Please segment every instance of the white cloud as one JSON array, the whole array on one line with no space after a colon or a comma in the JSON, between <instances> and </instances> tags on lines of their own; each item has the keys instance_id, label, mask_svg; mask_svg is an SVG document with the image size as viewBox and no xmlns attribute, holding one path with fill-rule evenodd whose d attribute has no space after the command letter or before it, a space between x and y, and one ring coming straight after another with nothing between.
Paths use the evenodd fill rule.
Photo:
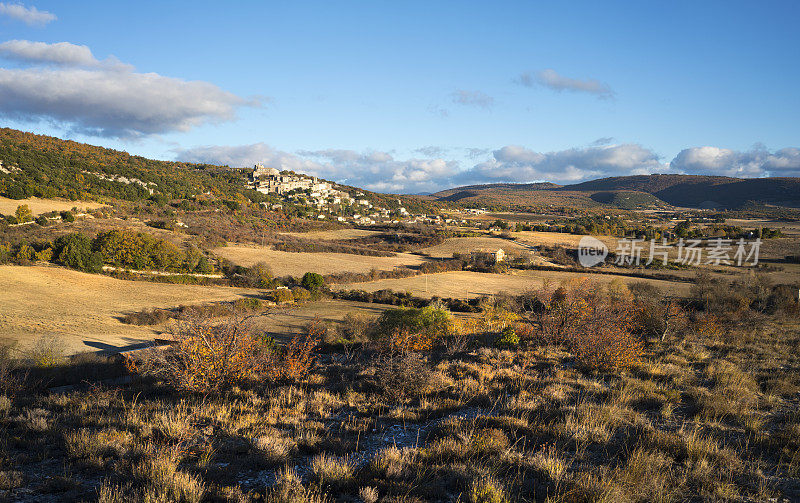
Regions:
<instances>
[{"instance_id":1,"label":"white cloud","mask_svg":"<svg viewBox=\"0 0 800 503\"><path fill-rule=\"evenodd\" d=\"M785 176L800 176L800 149L791 147L772 152L760 147L744 152L710 146L704 146L684 149L674 158L670 164L673 169L684 173L744 177Z\"/></svg>"},{"instance_id":2,"label":"white cloud","mask_svg":"<svg viewBox=\"0 0 800 503\"><path fill-rule=\"evenodd\" d=\"M590 144L592 146L604 146L612 144L614 142L614 138L612 137L602 137L597 139Z\"/></svg>"},{"instance_id":3,"label":"white cloud","mask_svg":"<svg viewBox=\"0 0 800 503\"><path fill-rule=\"evenodd\" d=\"M96 66L100 64L87 46L72 44L68 42L62 42L50 44L42 42L36 42L24 40L12 40L0 44L0 56L5 58L28 63L50 63L68 66Z\"/></svg>"},{"instance_id":4,"label":"white cloud","mask_svg":"<svg viewBox=\"0 0 800 503\"><path fill-rule=\"evenodd\" d=\"M20 4L13 4L0 2L0 15L4 15L23 22L32 26L43 26L57 19L55 15L46 11L41 11L34 7L26 7Z\"/></svg>"},{"instance_id":5,"label":"white cloud","mask_svg":"<svg viewBox=\"0 0 800 503\"><path fill-rule=\"evenodd\" d=\"M632 144L572 149L542 154L520 146L509 145L494 151L491 159L480 163L465 171L460 170L458 162L441 158L397 160L391 153L379 151L358 152L353 150L333 149L289 153L277 150L263 143L253 145L200 147L177 152L177 158L184 161L218 163L233 166L248 166L259 162L281 170L288 169L375 191L409 193L432 192L457 185L502 182L522 183L545 180L563 183L571 183L604 176L643 174L668 171L668 167L659 162L657 155L641 146Z\"/></svg>"},{"instance_id":6,"label":"white cloud","mask_svg":"<svg viewBox=\"0 0 800 503\"><path fill-rule=\"evenodd\" d=\"M518 79L519 83L527 87L533 87L537 84L558 92L568 91L573 92L580 92L592 94L601 99L612 99L615 95L614 91L606 84L594 79L577 79L566 77L561 75L553 69L545 69L534 74L526 73L521 74Z\"/></svg>"},{"instance_id":7,"label":"white cloud","mask_svg":"<svg viewBox=\"0 0 800 503\"><path fill-rule=\"evenodd\" d=\"M11 41L0 45L0 54L29 62L56 64L64 67L10 69L0 68L0 116L25 121L52 121L72 130L87 134L112 137L130 137L188 130L201 124L233 120L238 108L245 106L258 106L258 101L244 99L207 82L182 80L153 73L136 73L131 66L122 64L113 57L99 62L87 47L68 43L48 44L25 41Z\"/></svg>"},{"instance_id":8,"label":"white cloud","mask_svg":"<svg viewBox=\"0 0 800 503\"><path fill-rule=\"evenodd\" d=\"M446 186L449 179L458 171L458 162L441 159L421 159L397 160L389 153L380 151L357 152L353 150L335 149L312 151L301 151L295 154L277 150L263 142L250 145L234 146L206 146L177 151L177 159L190 162L207 162L240 167L260 163L282 170L291 170L378 192L397 192L414 193L438 190Z\"/></svg>"},{"instance_id":9,"label":"white cloud","mask_svg":"<svg viewBox=\"0 0 800 503\"><path fill-rule=\"evenodd\" d=\"M329 150L297 152L299 155L319 161L321 168L316 174L322 177L380 192L403 192L414 193L437 190L442 186L444 181L453 176L458 171L458 162L439 158L435 159L419 159L397 160L389 153L377 151L359 152L348 150Z\"/></svg>"},{"instance_id":10,"label":"white cloud","mask_svg":"<svg viewBox=\"0 0 800 503\"><path fill-rule=\"evenodd\" d=\"M176 150L177 158L182 161L189 162L219 164L234 167L245 167L260 163L281 170L290 170L301 173L313 174L321 170L321 165L293 154L278 150L262 142L252 144L235 146L205 146Z\"/></svg>"},{"instance_id":11,"label":"white cloud","mask_svg":"<svg viewBox=\"0 0 800 503\"><path fill-rule=\"evenodd\" d=\"M492 159L485 161L462 173L458 177L461 183L483 183L506 182L524 183L538 181L550 181L560 183L573 183L599 177L644 174L667 171L667 167L659 161L658 156L650 150L635 144L616 145L569 149L560 151L541 153L520 146L510 145L494 151Z\"/></svg>"},{"instance_id":12,"label":"white cloud","mask_svg":"<svg viewBox=\"0 0 800 503\"><path fill-rule=\"evenodd\" d=\"M452 93L451 92L452 103L468 106L472 106L486 109L491 108L494 104L494 98L480 91L458 90Z\"/></svg>"}]
</instances>

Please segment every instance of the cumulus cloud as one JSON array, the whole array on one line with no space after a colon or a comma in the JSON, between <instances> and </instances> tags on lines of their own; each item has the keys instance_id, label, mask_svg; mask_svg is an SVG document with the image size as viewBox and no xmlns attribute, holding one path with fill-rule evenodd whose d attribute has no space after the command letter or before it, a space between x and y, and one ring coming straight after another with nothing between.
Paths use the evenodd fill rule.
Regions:
<instances>
[{"instance_id":1,"label":"cumulus cloud","mask_svg":"<svg viewBox=\"0 0 800 503\"><path fill-rule=\"evenodd\" d=\"M288 169L379 192L419 193L436 191L458 185L483 183L510 182L523 183L545 180L563 183L572 183L603 176L642 174L667 171L669 167L659 162L657 155L642 146L631 144L565 150L556 152L540 153L520 146L508 145L492 152L492 158L461 171L458 161L439 158L399 160L387 152L332 149L286 153L262 143L251 145L201 147L177 151L178 160L245 166L260 163L282 170Z\"/></svg>"},{"instance_id":2,"label":"cumulus cloud","mask_svg":"<svg viewBox=\"0 0 800 503\"><path fill-rule=\"evenodd\" d=\"M435 159L419 159L397 160L389 153L377 151L358 152L351 150L328 149L317 151L302 151L297 154L320 162L321 168L317 174L322 177L380 192L405 192L414 193L437 190L442 186L444 181L453 176L458 171L458 162L439 158Z\"/></svg>"},{"instance_id":3,"label":"cumulus cloud","mask_svg":"<svg viewBox=\"0 0 800 503\"><path fill-rule=\"evenodd\" d=\"M24 40L12 40L0 44L0 54L3 58L28 63L49 63L68 66L96 66L100 64L87 46L72 44L68 42L62 42L50 44L42 42L36 42Z\"/></svg>"},{"instance_id":4,"label":"cumulus cloud","mask_svg":"<svg viewBox=\"0 0 800 503\"><path fill-rule=\"evenodd\" d=\"M491 108L494 104L494 98L480 91L457 90L451 94L452 102L459 105L472 106L486 109Z\"/></svg>"},{"instance_id":5,"label":"cumulus cloud","mask_svg":"<svg viewBox=\"0 0 800 503\"><path fill-rule=\"evenodd\" d=\"M597 139L591 143L591 146L605 146L613 143L615 138L611 137L602 137Z\"/></svg>"},{"instance_id":6,"label":"cumulus cloud","mask_svg":"<svg viewBox=\"0 0 800 503\"><path fill-rule=\"evenodd\" d=\"M43 26L57 19L55 15L46 11L41 11L34 7L26 7L20 4L13 4L0 2L0 15L4 15L23 22L31 26Z\"/></svg>"},{"instance_id":7,"label":"cumulus cloud","mask_svg":"<svg viewBox=\"0 0 800 503\"><path fill-rule=\"evenodd\" d=\"M660 162L658 156L652 151L636 144L616 145L569 149L560 151L541 153L516 145L505 146L493 152L493 157L460 174L458 178L465 183L474 183L551 181L561 183L573 183L597 177L643 174L666 171L667 167Z\"/></svg>"},{"instance_id":8,"label":"cumulus cloud","mask_svg":"<svg viewBox=\"0 0 800 503\"><path fill-rule=\"evenodd\" d=\"M289 170L302 173L315 174L323 167L318 163L300 157L294 154L278 150L263 142L253 144L234 146L203 146L176 150L177 159L186 162L206 163L226 165L233 167L245 167L260 163L281 170Z\"/></svg>"},{"instance_id":9,"label":"cumulus cloud","mask_svg":"<svg viewBox=\"0 0 800 503\"><path fill-rule=\"evenodd\" d=\"M207 82L182 80L153 73L136 73L132 66L123 64L112 57L100 62L88 47L65 42L53 44L16 40L0 44L0 55L6 58L45 66L17 69L0 68L0 116L23 121L52 121L74 131L92 135L111 137L133 137L187 130L202 124L232 120L238 107L259 105L258 100L247 100Z\"/></svg>"},{"instance_id":10,"label":"cumulus cloud","mask_svg":"<svg viewBox=\"0 0 800 503\"><path fill-rule=\"evenodd\" d=\"M771 152L760 146L744 152L710 146L703 146L684 149L671 161L670 165L674 170L686 173L740 177L789 176L800 176L800 149L791 147Z\"/></svg>"},{"instance_id":11,"label":"cumulus cloud","mask_svg":"<svg viewBox=\"0 0 800 503\"><path fill-rule=\"evenodd\" d=\"M358 152L353 150L331 149L290 153L281 151L262 143L240 146L207 146L176 151L177 159L190 162L203 162L241 166L247 166L257 163L262 163L280 170L291 170L378 192L394 192L415 193L438 190L448 185L448 181L458 170L458 162L441 159L420 159L398 160L389 152L375 151Z\"/></svg>"},{"instance_id":12,"label":"cumulus cloud","mask_svg":"<svg viewBox=\"0 0 800 503\"><path fill-rule=\"evenodd\" d=\"M594 95L600 99L612 99L615 95L614 91L606 84L594 79L577 79L566 77L551 69L545 69L534 74L528 73L524 73L519 76L518 81L521 85L528 87L533 87L539 85L550 89L559 92L565 91L586 93Z\"/></svg>"},{"instance_id":13,"label":"cumulus cloud","mask_svg":"<svg viewBox=\"0 0 800 503\"><path fill-rule=\"evenodd\" d=\"M488 155L493 150L489 148L464 148L465 151L468 157L474 159Z\"/></svg>"},{"instance_id":14,"label":"cumulus cloud","mask_svg":"<svg viewBox=\"0 0 800 503\"><path fill-rule=\"evenodd\" d=\"M165 77L154 73L136 73L128 71L69 69L58 70L44 69L0 69L0 116L23 120L51 120L65 125L71 129L93 135L113 137L128 137L188 130L204 123L230 120L234 118L236 109L251 103L210 83Z\"/></svg>"}]
</instances>

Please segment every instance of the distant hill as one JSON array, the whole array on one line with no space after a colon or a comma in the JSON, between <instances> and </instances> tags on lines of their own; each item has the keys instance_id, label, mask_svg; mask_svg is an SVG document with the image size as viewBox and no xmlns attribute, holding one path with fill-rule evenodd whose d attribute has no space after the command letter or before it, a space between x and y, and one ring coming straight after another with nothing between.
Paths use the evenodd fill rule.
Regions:
<instances>
[{"instance_id":1,"label":"distant hill","mask_svg":"<svg viewBox=\"0 0 800 503\"><path fill-rule=\"evenodd\" d=\"M488 205L503 204L526 206L580 203L587 207L604 205L626 209L653 208L667 205L696 208L717 208L736 209L748 206L772 205L800 208L800 178L756 178L746 179L716 176L657 174L603 178L571 185L560 186L553 184L492 184L453 188L431 195L436 200L470 203L482 202Z\"/></svg>"},{"instance_id":2,"label":"distant hill","mask_svg":"<svg viewBox=\"0 0 800 503\"><path fill-rule=\"evenodd\" d=\"M793 207L800 207L800 178L737 178L716 176L657 174L607 178L585 182L565 187L570 190L589 191L612 190L633 190L649 193L668 203L676 206L695 207L737 208L750 204L764 204Z\"/></svg>"},{"instance_id":3,"label":"distant hill","mask_svg":"<svg viewBox=\"0 0 800 503\"><path fill-rule=\"evenodd\" d=\"M441 191L431 195L438 200L449 201L456 201L481 195L481 193L487 190L495 191L513 191L518 192L522 191L551 190L562 186L548 182L542 182L540 183L519 184L507 183L489 184L462 186L457 188Z\"/></svg>"}]
</instances>

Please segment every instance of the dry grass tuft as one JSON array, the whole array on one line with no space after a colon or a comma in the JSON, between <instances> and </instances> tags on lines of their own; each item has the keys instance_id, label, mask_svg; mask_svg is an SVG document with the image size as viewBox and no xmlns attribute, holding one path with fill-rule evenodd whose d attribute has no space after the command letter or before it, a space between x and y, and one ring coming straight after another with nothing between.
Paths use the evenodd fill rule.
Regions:
<instances>
[{"instance_id":1,"label":"dry grass tuft","mask_svg":"<svg viewBox=\"0 0 800 503\"><path fill-rule=\"evenodd\" d=\"M311 461L311 470L316 480L321 484L341 485L351 480L353 476L354 470L352 465L348 459L333 456L323 453L315 456Z\"/></svg>"}]
</instances>

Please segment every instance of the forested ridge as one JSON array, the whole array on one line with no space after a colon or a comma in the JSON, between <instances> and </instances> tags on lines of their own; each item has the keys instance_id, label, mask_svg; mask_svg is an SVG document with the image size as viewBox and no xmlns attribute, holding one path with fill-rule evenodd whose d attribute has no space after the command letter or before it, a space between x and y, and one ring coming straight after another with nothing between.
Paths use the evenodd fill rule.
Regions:
<instances>
[{"instance_id":1,"label":"forested ridge","mask_svg":"<svg viewBox=\"0 0 800 503\"><path fill-rule=\"evenodd\" d=\"M231 198L238 192L251 199L259 199L261 195L244 187L240 181L242 174L213 165L153 160L116 150L0 127L0 157L6 172L0 172L0 195L15 199L31 197L61 197L73 200L115 198L129 200L152 199L188 199L207 192L221 198ZM126 181L113 181L122 177Z\"/></svg>"}]
</instances>

